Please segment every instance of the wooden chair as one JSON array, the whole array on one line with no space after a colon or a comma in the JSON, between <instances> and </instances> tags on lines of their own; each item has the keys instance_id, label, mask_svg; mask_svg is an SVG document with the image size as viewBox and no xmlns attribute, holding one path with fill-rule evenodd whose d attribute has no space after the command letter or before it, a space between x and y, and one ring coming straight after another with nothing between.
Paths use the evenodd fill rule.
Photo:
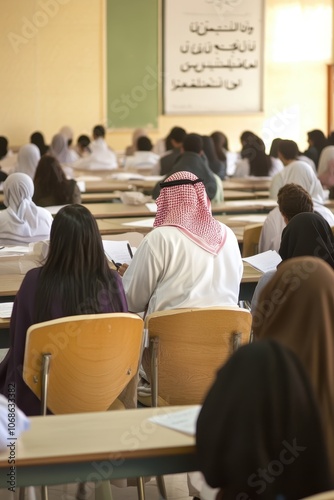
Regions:
<instances>
[{"instance_id":1,"label":"wooden chair","mask_svg":"<svg viewBox=\"0 0 334 500\"><path fill-rule=\"evenodd\" d=\"M306 497L303 499L301 500L334 500L334 490L330 490L330 491L325 492Z\"/></svg>"},{"instance_id":2,"label":"wooden chair","mask_svg":"<svg viewBox=\"0 0 334 500\"><path fill-rule=\"evenodd\" d=\"M218 369L239 346L249 342L251 329L251 315L249 311L244 309L224 307L213 307L209 308L169 310L151 314L147 317L146 322L150 343L150 366L151 376L152 406L158 406L158 396L164 400L168 405L202 404L205 396L215 378Z\"/></svg>"},{"instance_id":3,"label":"wooden chair","mask_svg":"<svg viewBox=\"0 0 334 500\"><path fill-rule=\"evenodd\" d=\"M54 414L106 411L138 372L142 349L143 321L139 316L129 313L108 313L66 317L33 325L27 331L23 373L24 380L28 386L41 401L41 414L46 416L47 408ZM111 498L110 482L104 480L96 489L96 498ZM138 478L138 498L144 498L143 480ZM42 486L42 499L47 499L47 488Z\"/></svg>"},{"instance_id":4,"label":"wooden chair","mask_svg":"<svg viewBox=\"0 0 334 500\"><path fill-rule=\"evenodd\" d=\"M206 394L215 379L216 371L239 346L249 342L251 329L251 313L245 309L222 307L213 307L209 308L168 310L151 314L146 319L146 325L148 332L150 344L150 371L152 399L152 406L202 404ZM160 492L163 498L167 498L163 477L158 477L157 481Z\"/></svg>"},{"instance_id":5,"label":"wooden chair","mask_svg":"<svg viewBox=\"0 0 334 500\"><path fill-rule=\"evenodd\" d=\"M263 224L254 224L245 226L243 236L243 244L242 257L248 257L254 255L258 253L258 247L260 235L262 230Z\"/></svg>"}]
</instances>

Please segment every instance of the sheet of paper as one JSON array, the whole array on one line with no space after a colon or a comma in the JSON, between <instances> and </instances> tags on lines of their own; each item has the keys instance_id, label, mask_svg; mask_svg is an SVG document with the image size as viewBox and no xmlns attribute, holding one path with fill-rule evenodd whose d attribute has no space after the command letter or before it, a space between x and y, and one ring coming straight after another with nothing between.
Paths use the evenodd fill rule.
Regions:
<instances>
[{"instance_id":1,"label":"sheet of paper","mask_svg":"<svg viewBox=\"0 0 334 500\"><path fill-rule=\"evenodd\" d=\"M60 209L64 207L65 206L67 205L60 205L56 206L49 206L44 208L49 211L52 215L56 215Z\"/></svg>"},{"instance_id":2,"label":"sheet of paper","mask_svg":"<svg viewBox=\"0 0 334 500\"><path fill-rule=\"evenodd\" d=\"M149 420L160 425L176 430L183 433L191 435L195 435L196 431L196 424L199 413L202 407L198 405L192 408L175 412L168 413L161 415L159 415L149 418Z\"/></svg>"},{"instance_id":3,"label":"sheet of paper","mask_svg":"<svg viewBox=\"0 0 334 500\"><path fill-rule=\"evenodd\" d=\"M282 260L280 256L277 252L273 250L268 250L270 251L263 252L250 257L243 258L242 260L248 263L253 267L258 270L264 273L273 270L275 270L277 266Z\"/></svg>"},{"instance_id":4,"label":"sheet of paper","mask_svg":"<svg viewBox=\"0 0 334 500\"><path fill-rule=\"evenodd\" d=\"M228 207L244 207L242 206L258 208L259 207L272 207L274 208L277 204L278 203L274 200L268 199L259 199L255 200L232 200L224 202L224 204Z\"/></svg>"},{"instance_id":5,"label":"sheet of paper","mask_svg":"<svg viewBox=\"0 0 334 500\"><path fill-rule=\"evenodd\" d=\"M148 208L150 212L155 213L157 212L157 204L154 202L150 202L145 204L147 208Z\"/></svg>"},{"instance_id":6,"label":"sheet of paper","mask_svg":"<svg viewBox=\"0 0 334 500\"><path fill-rule=\"evenodd\" d=\"M4 257L19 256L30 253L32 249L31 248L30 246L6 246L4 247L0 247L0 257Z\"/></svg>"},{"instance_id":7,"label":"sheet of paper","mask_svg":"<svg viewBox=\"0 0 334 500\"><path fill-rule=\"evenodd\" d=\"M76 176L76 181L81 181L88 182L101 181L103 180L102 177L98 176L90 175L81 175L77 177Z\"/></svg>"},{"instance_id":8,"label":"sheet of paper","mask_svg":"<svg viewBox=\"0 0 334 500\"><path fill-rule=\"evenodd\" d=\"M147 218L145 219L140 221L132 222L127 222L122 224L123 226L127 226L144 227L148 227L153 228L154 218Z\"/></svg>"},{"instance_id":9,"label":"sheet of paper","mask_svg":"<svg viewBox=\"0 0 334 500\"><path fill-rule=\"evenodd\" d=\"M233 221L241 221L255 223L262 223L266 220L267 214L243 214L245 215L232 216L228 218L228 220Z\"/></svg>"},{"instance_id":10,"label":"sheet of paper","mask_svg":"<svg viewBox=\"0 0 334 500\"><path fill-rule=\"evenodd\" d=\"M14 303L15 302L8 302L4 303L0 303L0 318L5 319L10 318L11 316Z\"/></svg>"},{"instance_id":11,"label":"sheet of paper","mask_svg":"<svg viewBox=\"0 0 334 500\"><path fill-rule=\"evenodd\" d=\"M128 247L129 241L122 241L104 240L102 241L106 257L111 261L113 260L114 262L124 264L122 263L130 264L131 260L131 257L129 253Z\"/></svg>"},{"instance_id":12,"label":"sheet of paper","mask_svg":"<svg viewBox=\"0 0 334 500\"><path fill-rule=\"evenodd\" d=\"M118 172L120 173L115 173L110 175L107 177L108 179L124 181L131 180L144 180L145 178L143 175L132 172Z\"/></svg>"}]
</instances>

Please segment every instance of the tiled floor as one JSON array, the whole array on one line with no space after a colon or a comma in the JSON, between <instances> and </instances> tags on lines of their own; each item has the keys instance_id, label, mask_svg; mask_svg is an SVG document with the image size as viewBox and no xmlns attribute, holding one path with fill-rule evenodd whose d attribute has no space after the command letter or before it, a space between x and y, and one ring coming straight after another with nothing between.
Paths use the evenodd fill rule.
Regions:
<instances>
[{"instance_id":1,"label":"tiled floor","mask_svg":"<svg viewBox=\"0 0 334 500\"><path fill-rule=\"evenodd\" d=\"M168 498L170 500L189 500L186 474L180 474L178 475L165 476L165 481ZM75 500L75 496L77 489L77 485L63 485L65 486L49 487L49 500ZM113 500L137 500L137 491L135 487L120 488L113 486L112 487ZM153 479L145 485L146 500L159 500L159 495L155 479ZM18 492L14 495L3 490L0 490L0 500L19 500ZM26 500L40 500L40 493L39 488L35 488L36 497L33 492L26 493ZM86 500L94 500L95 498L91 482L89 483L87 488L89 493Z\"/></svg>"}]
</instances>

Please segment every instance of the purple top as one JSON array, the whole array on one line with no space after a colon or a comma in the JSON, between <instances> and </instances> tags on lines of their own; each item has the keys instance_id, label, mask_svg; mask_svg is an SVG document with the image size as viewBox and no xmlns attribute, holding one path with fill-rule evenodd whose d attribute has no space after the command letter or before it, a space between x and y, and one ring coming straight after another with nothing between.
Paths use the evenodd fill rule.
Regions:
<instances>
[{"instance_id":1,"label":"purple top","mask_svg":"<svg viewBox=\"0 0 334 500\"><path fill-rule=\"evenodd\" d=\"M41 406L40 401L27 386L23 380L22 376L22 372L25 348L26 334L27 330L34 322L33 318L35 307L35 298L38 278L41 268L37 268L28 271L16 296L13 309L10 326L10 347L6 356L0 365L0 393L8 397L8 391L10 384L15 384L15 401L18 407L30 416L39 415ZM121 310L115 311L113 304L105 302L105 294L101 294L102 299L101 303L102 309L101 313L118 312L128 312L127 304L121 279L117 273L113 271L118 285L118 291L122 304ZM61 305L59 301L54 301L50 320L63 317L61 309Z\"/></svg>"}]
</instances>

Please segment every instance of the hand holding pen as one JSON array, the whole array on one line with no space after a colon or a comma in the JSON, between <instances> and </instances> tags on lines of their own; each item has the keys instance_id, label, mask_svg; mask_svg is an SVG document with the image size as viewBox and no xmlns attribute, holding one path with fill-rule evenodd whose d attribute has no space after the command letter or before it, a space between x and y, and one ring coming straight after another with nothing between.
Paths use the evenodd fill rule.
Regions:
<instances>
[{"instance_id":1,"label":"hand holding pen","mask_svg":"<svg viewBox=\"0 0 334 500\"><path fill-rule=\"evenodd\" d=\"M123 276L125 272L128 267L128 264L124 263L123 264L115 262L113 259L112 262L114 265L118 273L122 276ZM129 243L127 243L127 247L131 260L133 257L133 253L131 247Z\"/></svg>"}]
</instances>

